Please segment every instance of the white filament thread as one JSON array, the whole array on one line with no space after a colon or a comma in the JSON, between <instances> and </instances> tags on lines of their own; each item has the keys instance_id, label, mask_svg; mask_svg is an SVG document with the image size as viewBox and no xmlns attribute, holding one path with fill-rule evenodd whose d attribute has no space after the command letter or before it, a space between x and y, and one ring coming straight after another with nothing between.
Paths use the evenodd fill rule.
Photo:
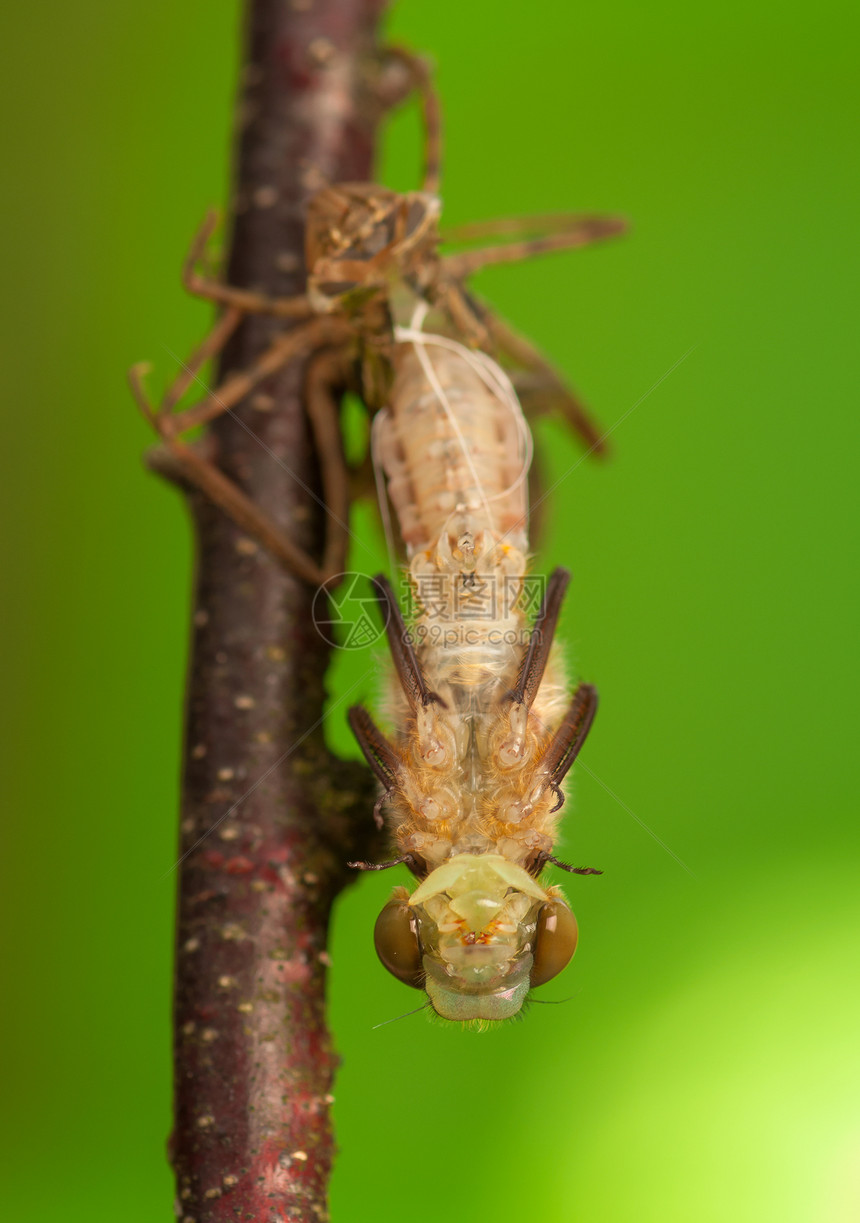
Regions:
<instances>
[{"instance_id":1,"label":"white filament thread","mask_svg":"<svg viewBox=\"0 0 860 1223\"><path fill-rule=\"evenodd\" d=\"M513 385L504 370L485 353L469 349L457 341L442 335L424 332L421 327L429 311L428 303L421 301L416 305L409 328L395 326L394 335L398 342L411 343L425 375L451 425L490 522L492 518L489 507L491 503L505 498L525 481L533 456L533 440ZM478 376L494 397L507 406L512 413L519 438L522 462L519 474L509 487L488 498L485 493L454 412L434 369L429 355L426 350L429 344L444 348L459 355Z\"/></svg>"}]
</instances>

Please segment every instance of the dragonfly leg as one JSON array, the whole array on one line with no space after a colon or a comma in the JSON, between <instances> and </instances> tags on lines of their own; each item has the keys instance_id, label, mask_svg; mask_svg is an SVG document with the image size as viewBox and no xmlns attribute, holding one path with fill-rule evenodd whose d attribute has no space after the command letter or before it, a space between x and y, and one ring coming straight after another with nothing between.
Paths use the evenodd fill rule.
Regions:
<instances>
[{"instance_id":1,"label":"dragonfly leg","mask_svg":"<svg viewBox=\"0 0 860 1223\"><path fill-rule=\"evenodd\" d=\"M605 435L591 417L578 395L566 385L561 376L538 349L491 311L485 310L483 320L496 349L518 367L511 376L525 411L530 415L539 415L554 410L559 411L588 447L590 452L604 458L610 450Z\"/></svg>"},{"instance_id":2,"label":"dragonfly leg","mask_svg":"<svg viewBox=\"0 0 860 1223\"><path fill-rule=\"evenodd\" d=\"M157 460L154 466L201 492L228 514L239 527L277 557L288 569L302 579L318 586L328 577L306 553L280 532L244 492L210 460L202 455L197 448L182 441L171 433L161 434L170 459L169 464ZM129 382L136 402L155 429L161 432L158 414L149 402L142 381L146 366L137 365L129 371Z\"/></svg>"},{"instance_id":3,"label":"dragonfly leg","mask_svg":"<svg viewBox=\"0 0 860 1223\"><path fill-rule=\"evenodd\" d=\"M306 295L302 294L291 297L274 297L227 285L200 273L199 267L206 264L206 247L218 223L218 214L212 209L205 217L192 242L182 267L182 284L190 294L216 302L221 305L237 308L246 313L264 314L282 318L303 319L309 318L313 312Z\"/></svg>"},{"instance_id":4,"label":"dragonfly leg","mask_svg":"<svg viewBox=\"0 0 860 1223\"><path fill-rule=\"evenodd\" d=\"M547 863L551 863L561 869L573 874L584 875L602 875L603 871L597 868L587 867L575 867L560 860L548 852L538 851L526 865L527 871L537 879Z\"/></svg>"},{"instance_id":5,"label":"dragonfly leg","mask_svg":"<svg viewBox=\"0 0 860 1223\"><path fill-rule=\"evenodd\" d=\"M380 573L371 580L379 602L395 669L404 692L413 710L433 704L446 705L441 697L430 689L404 621L395 593L386 577Z\"/></svg>"},{"instance_id":6,"label":"dragonfly leg","mask_svg":"<svg viewBox=\"0 0 860 1223\"><path fill-rule=\"evenodd\" d=\"M577 757L587 737L597 711L598 699L596 688L589 684L581 683L577 688L561 724L551 739L541 760L542 766L545 770L548 785L556 794L559 800L555 809L561 806L564 800L561 783Z\"/></svg>"},{"instance_id":7,"label":"dragonfly leg","mask_svg":"<svg viewBox=\"0 0 860 1223\"><path fill-rule=\"evenodd\" d=\"M441 110L438 97L433 86L431 70L426 62L403 48L393 47L387 49L387 54L405 65L414 89L419 95L421 100L425 133L423 191L436 196L439 192L441 175L442 135Z\"/></svg>"},{"instance_id":8,"label":"dragonfly leg","mask_svg":"<svg viewBox=\"0 0 860 1223\"><path fill-rule=\"evenodd\" d=\"M588 246L598 241L623 233L628 225L622 217L571 214L563 216L504 219L460 227L443 235L445 241L455 241L484 236L503 236L539 232L540 236L459 253L443 258L442 263L446 273L458 279L466 277L484 267L494 264L518 262L542 253Z\"/></svg>"},{"instance_id":9,"label":"dragonfly leg","mask_svg":"<svg viewBox=\"0 0 860 1223\"><path fill-rule=\"evenodd\" d=\"M341 558L345 551L346 514L342 512L347 482L332 465L331 422L326 416L328 408L321 381L322 368L311 376L313 403L308 406L316 443L320 447L325 490L335 496L338 529L330 534L322 566L315 561L278 528L230 478L196 446L181 440L181 434L232 409L260 382L284 366L290 360L319 348L322 343L345 339L343 323L329 319L318 319L277 338L247 371L232 376L193 407L179 413L172 411L178 393L197 376L196 368L213 355L236 325L227 312L200 346L178 380L173 383L158 408L151 406L142 383L147 366L138 364L128 373L132 392L139 407L161 437L177 474L224 510L247 533L279 559L290 572L313 585L321 585L342 570Z\"/></svg>"},{"instance_id":10,"label":"dragonfly leg","mask_svg":"<svg viewBox=\"0 0 860 1223\"><path fill-rule=\"evenodd\" d=\"M455 333L468 345L487 350L491 345L491 336L486 324L483 303L480 307L457 280L441 275L434 286L434 298L437 305L446 311L453 325Z\"/></svg>"},{"instance_id":11,"label":"dragonfly leg","mask_svg":"<svg viewBox=\"0 0 860 1223\"><path fill-rule=\"evenodd\" d=\"M173 396L159 408L157 428L162 435L178 435L207 423L235 407L262 382L280 370L291 360L307 356L325 345L343 343L350 335L349 329L342 321L326 317L316 317L290 331L280 333L247 369L230 375L215 390L210 390L200 402L178 413L171 410L175 400Z\"/></svg>"},{"instance_id":12,"label":"dragonfly leg","mask_svg":"<svg viewBox=\"0 0 860 1223\"><path fill-rule=\"evenodd\" d=\"M610 216L564 212L566 213L537 214L485 219L444 228L441 234L441 241L445 243L458 243L497 237L508 238L543 238L551 235L568 234L578 231L584 223L607 222L619 227L622 232L626 227L625 219Z\"/></svg>"},{"instance_id":13,"label":"dragonfly leg","mask_svg":"<svg viewBox=\"0 0 860 1223\"><path fill-rule=\"evenodd\" d=\"M306 408L313 433L318 458L320 463L323 495L326 511L326 530L322 569L332 577L342 573L346 565L349 533L350 477L345 458L338 408L337 389L345 384L347 378L342 355L328 349L311 360L306 377Z\"/></svg>"},{"instance_id":14,"label":"dragonfly leg","mask_svg":"<svg viewBox=\"0 0 860 1223\"><path fill-rule=\"evenodd\" d=\"M531 707L540 687L549 657L565 593L570 581L570 572L559 566L551 575L544 598L532 628L528 647L525 653L515 688L509 694L510 700Z\"/></svg>"},{"instance_id":15,"label":"dragonfly leg","mask_svg":"<svg viewBox=\"0 0 860 1223\"><path fill-rule=\"evenodd\" d=\"M181 366L179 371L164 393L158 411L159 415L166 415L173 412L176 405L184 396L194 382L200 381L200 373L208 361L218 355L234 332L244 316L242 311L232 307L224 311L204 339Z\"/></svg>"}]
</instances>

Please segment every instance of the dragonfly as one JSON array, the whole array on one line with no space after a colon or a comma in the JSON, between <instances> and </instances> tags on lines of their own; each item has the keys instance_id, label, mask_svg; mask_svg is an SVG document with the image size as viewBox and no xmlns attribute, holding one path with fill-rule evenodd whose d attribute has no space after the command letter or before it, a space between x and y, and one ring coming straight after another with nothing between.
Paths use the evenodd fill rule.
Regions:
<instances>
[{"instance_id":1,"label":"dragonfly","mask_svg":"<svg viewBox=\"0 0 860 1223\"><path fill-rule=\"evenodd\" d=\"M402 194L369 182L325 184L310 197L306 214L306 291L291 298L270 297L212 279L203 268L215 218L206 218L183 268L186 287L222 307L219 320L155 408L147 399L142 365L129 373L134 396L187 481L210 497L298 577L316 586L330 585L346 567L350 478L340 434L336 385L357 390L371 417L371 453L386 532L397 536L411 608L406 616L388 578L373 578L392 660L386 733L363 705L348 711L353 734L380 787L373 818L390 833L391 859L350 864L370 871L406 866L417 886L395 888L374 926L374 945L383 966L401 982L425 993L428 1006L443 1019L480 1026L517 1016L530 992L560 974L575 953L577 921L561 889L543 881L548 863L580 876L601 872L560 862L553 854L566 780L596 716L597 690L585 682L570 690L555 635L570 574L559 567L545 581L529 569L530 418L550 410L560 411L591 452L602 453L606 444L579 398L539 351L469 290L466 279L481 268L593 243L623 233L625 221L615 216L568 214L491 221L443 233L440 227L441 122L439 104L426 63L406 50L393 50L421 101L426 138L422 188ZM185 436L241 401L276 370L297 359L306 362L306 406L320 458L329 525L321 561L307 554ZM257 360L190 407L177 407L199 371L250 312L284 321ZM491 243L444 254L442 247L488 239Z\"/></svg>"}]
</instances>

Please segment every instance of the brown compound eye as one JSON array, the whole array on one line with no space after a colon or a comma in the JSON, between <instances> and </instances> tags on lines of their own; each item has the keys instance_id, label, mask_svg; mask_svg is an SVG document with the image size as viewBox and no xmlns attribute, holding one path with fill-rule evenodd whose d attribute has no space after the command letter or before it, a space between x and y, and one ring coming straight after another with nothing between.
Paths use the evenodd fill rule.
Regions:
<instances>
[{"instance_id":1,"label":"brown compound eye","mask_svg":"<svg viewBox=\"0 0 860 1223\"><path fill-rule=\"evenodd\" d=\"M414 988L423 989L424 974L422 966L422 956L418 933L417 920L407 901L398 897L388 902L379 915L374 928L374 942L377 955L387 970L403 983Z\"/></svg>"},{"instance_id":2,"label":"brown compound eye","mask_svg":"<svg viewBox=\"0 0 860 1223\"><path fill-rule=\"evenodd\" d=\"M563 900L554 898L541 907L538 917L532 970L530 976L530 983L533 988L540 986L553 978L564 969L571 959L576 949L578 934L577 922L572 912Z\"/></svg>"}]
</instances>

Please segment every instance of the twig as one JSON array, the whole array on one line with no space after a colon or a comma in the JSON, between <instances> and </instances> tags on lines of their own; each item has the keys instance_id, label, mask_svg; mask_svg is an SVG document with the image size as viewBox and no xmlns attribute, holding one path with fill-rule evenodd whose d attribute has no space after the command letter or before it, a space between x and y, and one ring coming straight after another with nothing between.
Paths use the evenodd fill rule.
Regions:
<instances>
[{"instance_id":1,"label":"twig","mask_svg":"<svg viewBox=\"0 0 860 1223\"><path fill-rule=\"evenodd\" d=\"M325 748L322 727L327 645L314 629L311 613L312 590L294 580L217 509L193 492L188 493L199 540L181 827L175 1004L175 1129L171 1143L180 1217L188 1222L324 1220L333 1149L329 1110L336 1058L324 1022L327 929L332 901L351 876L346 861L376 856L367 771L335 760ZM317 0L307 5L275 0L252 0L239 111L240 141L228 283L284 296L302 290L303 204L318 182L371 179L374 131L386 86L380 75L376 30L382 0ZM252 394L237 412L263 446L230 414L215 422L208 437L221 468L300 546L319 555L323 511L274 457L319 493L319 473L301 400L302 368L290 366ZM247 366L285 322L257 316L244 321L224 353L220 376Z\"/></svg>"}]
</instances>

